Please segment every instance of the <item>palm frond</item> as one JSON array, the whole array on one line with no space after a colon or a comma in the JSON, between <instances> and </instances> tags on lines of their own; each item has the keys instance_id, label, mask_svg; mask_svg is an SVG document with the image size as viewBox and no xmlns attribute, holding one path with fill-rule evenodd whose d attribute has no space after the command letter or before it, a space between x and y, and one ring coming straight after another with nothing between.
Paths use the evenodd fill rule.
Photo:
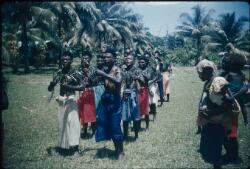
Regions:
<instances>
[{"instance_id":1,"label":"palm frond","mask_svg":"<svg viewBox=\"0 0 250 169\"><path fill-rule=\"evenodd\" d=\"M193 18L187 13L182 13L180 16L180 18L184 20L186 22L193 23Z\"/></svg>"}]
</instances>

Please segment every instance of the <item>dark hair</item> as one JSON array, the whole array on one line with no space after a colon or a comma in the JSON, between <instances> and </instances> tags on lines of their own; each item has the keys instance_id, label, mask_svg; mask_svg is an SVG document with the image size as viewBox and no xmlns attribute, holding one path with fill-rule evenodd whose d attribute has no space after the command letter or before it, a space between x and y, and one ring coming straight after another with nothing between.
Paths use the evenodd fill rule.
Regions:
<instances>
[{"instance_id":1,"label":"dark hair","mask_svg":"<svg viewBox=\"0 0 250 169\"><path fill-rule=\"evenodd\" d=\"M82 53L82 57L87 55L87 57L88 55L91 60L92 56L92 55L90 51L83 51Z\"/></svg>"},{"instance_id":2,"label":"dark hair","mask_svg":"<svg viewBox=\"0 0 250 169\"><path fill-rule=\"evenodd\" d=\"M102 53L100 53L96 55L97 60L98 58L102 58L103 60L103 56Z\"/></svg>"},{"instance_id":3,"label":"dark hair","mask_svg":"<svg viewBox=\"0 0 250 169\"><path fill-rule=\"evenodd\" d=\"M142 56L138 58L140 59L138 60L143 60L148 64L149 63L149 59L147 57L143 56Z\"/></svg>"},{"instance_id":4,"label":"dark hair","mask_svg":"<svg viewBox=\"0 0 250 169\"><path fill-rule=\"evenodd\" d=\"M213 75L214 71L215 70L211 67L204 67L202 73L205 74Z\"/></svg>"},{"instance_id":5,"label":"dark hair","mask_svg":"<svg viewBox=\"0 0 250 169\"><path fill-rule=\"evenodd\" d=\"M73 53L71 51L67 50L65 51L64 51L62 56L70 56L70 59L73 60Z\"/></svg>"},{"instance_id":6,"label":"dark hair","mask_svg":"<svg viewBox=\"0 0 250 169\"><path fill-rule=\"evenodd\" d=\"M161 55L160 51L155 51L155 55L157 52L160 56Z\"/></svg>"},{"instance_id":7,"label":"dark hair","mask_svg":"<svg viewBox=\"0 0 250 169\"><path fill-rule=\"evenodd\" d=\"M116 54L115 50L111 48L107 48L104 53L111 53L113 56L114 57L116 58Z\"/></svg>"}]
</instances>

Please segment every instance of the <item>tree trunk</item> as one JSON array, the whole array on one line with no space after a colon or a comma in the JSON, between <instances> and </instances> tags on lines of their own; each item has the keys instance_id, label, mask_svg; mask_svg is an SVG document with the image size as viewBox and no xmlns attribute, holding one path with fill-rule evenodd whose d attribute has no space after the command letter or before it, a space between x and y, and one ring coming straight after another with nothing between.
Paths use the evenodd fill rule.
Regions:
<instances>
[{"instance_id":1,"label":"tree trunk","mask_svg":"<svg viewBox=\"0 0 250 169\"><path fill-rule=\"evenodd\" d=\"M24 62L25 68L24 72L27 73L29 73L29 65L28 50L28 44L27 29L27 5L23 5L23 15L22 30L22 46L23 52L22 50Z\"/></svg>"},{"instance_id":2,"label":"tree trunk","mask_svg":"<svg viewBox=\"0 0 250 169\"><path fill-rule=\"evenodd\" d=\"M62 25L62 19L59 15L58 17L58 30L59 44L59 58L58 56L59 62L59 68L63 67L62 66L61 60L62 52L62 38L61 40L62 33L61 29Z\"/></svg>"},{"instance_id":3,"label":"tree trunk","mask_svg":"<svg viewBox=\"0 0 250 169\"><path fill-rule=\"evenodd\" d=\"M201 38L199 38L201 37L197 38L197 52L195 60L195 65L197 65L202 58L201 55Z\"/></svg>"}]
</instances>

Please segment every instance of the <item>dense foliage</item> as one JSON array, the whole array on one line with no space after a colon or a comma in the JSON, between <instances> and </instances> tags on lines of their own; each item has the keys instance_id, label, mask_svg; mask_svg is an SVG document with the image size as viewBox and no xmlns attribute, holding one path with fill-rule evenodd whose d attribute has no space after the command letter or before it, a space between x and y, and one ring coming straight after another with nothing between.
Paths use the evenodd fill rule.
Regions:
<instances>
[{"instance_id":1,"label":"dense foliage","mask_svg":"<svg viewBox=\"0 0 250 169\"><path fill-rule=\"evenodd\" d=\"M224 51L226 46L230 43L238 50L249 58L249 30L243 29L245 21L249 23L249 18L244 17L236 18L235 13L231 13L221 14L218 19L213 19L212 15L215 11L211 9L207 13L204 7L197 5L192 8L193 14L184 13L180 14L181 24L176 27L176 32L162 37L155 36L150 33L148 28L143 25L142 17L136 13L124 2L46 2L42 3L38 2L27 2L23 3L17 2L11 2L2 4L2 60L4 64L11 65L15 71L20 63L25 65L25 71L29 72L29 64L38 68L46 64L55 63L59 63L62 51L69 47L73 52L75 57L79 57L82 50L90 50L96 55L105 44L116 48L121 57L127 48L133 49L137 53L142 54L146 51L154 52L156 50L160 50L166 61L184 65L194 65L202 58L208 58L218 62L218 53Z\"/></svg>"}]
</instances>

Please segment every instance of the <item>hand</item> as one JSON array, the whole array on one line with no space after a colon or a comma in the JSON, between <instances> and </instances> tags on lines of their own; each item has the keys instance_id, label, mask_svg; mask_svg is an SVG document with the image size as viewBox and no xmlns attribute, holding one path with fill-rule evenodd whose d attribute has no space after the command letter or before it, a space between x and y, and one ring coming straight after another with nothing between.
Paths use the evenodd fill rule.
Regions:
<instances>
[{"instance_id":1,"label":"hand","mask_svg":"<svg viewBox=\"0 0 250 169\"><path fill-rule=\"evenodd\" d=\"M100 75L102 76L106 73L102 71L103 70L97 69L96 72L97 75Z\"/></svg>"},{"instance_id":2,"label":"hand","mask_svg":"<svg viewBox=\"0 0 250 169\"><path fill-rule=\"evenodd\" d=\"M133 78L134 80L138 80L139 78L139 76L133 76Z\"/></svg>"},{"instance_id":3,"label":"hand","mask_svg":"<svg viewBox=\"0 0 250 169\"><path fill-rule=\"evenodd\" d=\"M207 111L207 106L203 106L199 108L199 114L201 114L203 116L207 117L209 115L205 112Z\"/></svg>"},{"instance_id":4,"label":"hand","mask_svg":"<svg viewBox=\"0 0 250 169\"><path fill-rule=\"evenodd\" d=\"M143 76L139 75L137 77L136 75L134 79L137 80L143 81Z\"/></svg>"},{"instance_id":5,"label":"hand","mask_svg":"<svg viewBox=\"0 0 250 169\"><path fill-rule=\"evenodd\" d=\"M48 87L48 91L52 92L50 91L54 90L55 83L53 81L51 82L50 83Z\"/></svg>"}]
</instances>

